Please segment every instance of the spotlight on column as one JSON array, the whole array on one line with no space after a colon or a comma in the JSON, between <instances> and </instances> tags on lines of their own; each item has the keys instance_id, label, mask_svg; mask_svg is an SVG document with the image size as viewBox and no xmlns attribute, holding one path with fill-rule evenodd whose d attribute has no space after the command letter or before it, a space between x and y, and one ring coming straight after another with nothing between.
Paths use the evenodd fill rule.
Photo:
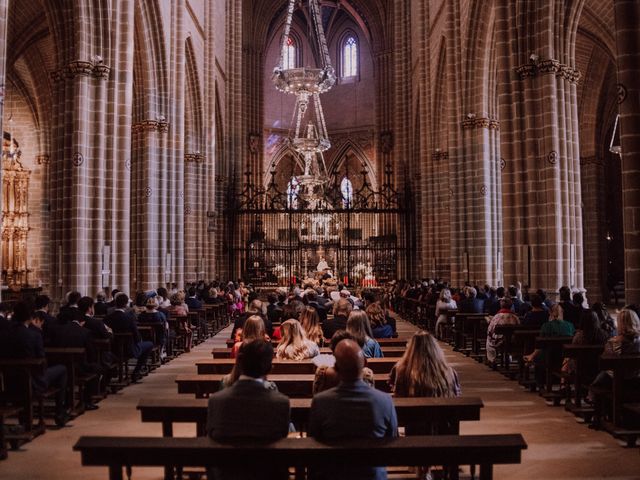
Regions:
<instances>
[{"instance_id":1,"label":"spotlight on column","mask_svg":"<svg viewBox=\"0 0 640 480\"><path fill-rule=\"evenodd\" d=\"M531 62L535 64L539 60L539 56L537 54L533 53L532 53L529 58Z\"/></svg>"}]
</instances>

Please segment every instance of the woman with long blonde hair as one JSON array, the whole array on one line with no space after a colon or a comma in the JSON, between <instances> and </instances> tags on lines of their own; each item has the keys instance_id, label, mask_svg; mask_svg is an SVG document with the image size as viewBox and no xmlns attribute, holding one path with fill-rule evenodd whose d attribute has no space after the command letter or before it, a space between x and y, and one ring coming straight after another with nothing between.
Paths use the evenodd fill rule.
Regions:
<instances>
[{"instance_id":1,"label":"woman with long blonde hair","mask_svg":"<svg viewBox=\"0 0 640 480\"><path fill-rule=\"evenodd\" d=\"M456 372L447 362L441 348L433 335L425 331L419 331L409 340L405 353L393 368L390 375L390 382L392 390L395 396L404 397L455 397L460 395L460 386Z\"/></svg>"},{"instance_id":2,"label":"woman with long blonde hair","mask_svg":"<svg viewBox=\"0 0 640 480\"><path fill-rule=\"evenodd\" d=\"M269 337L266 333L266 328L262 317L256 315L252 315L245 321L243 328L239 329L240 336L239 340L233 346L231 354L231 358L236 358L237 353L242 343L246 341L251 341L257 339L268 341Z\"/></svg>"},{"instance_id":3,"label":"woman with long blonde hair","mask_svg":"<svg viewBox=\"0 0 640 480\"><path fill-rule=\"evenodd\" d=\"M301 360L316 357L319 353L318 345L307 338L306 333L299 321L290 318L281 325L282 338L279 343L276 352L276 358L281 359Z\"/></svg>"},{"instance_id":4,"label":"woman with long blonde hair","mask_svg":"<svg viewBox=\"0 0 640 480\"><path fill-rule=\"evenodd\" d=\"M320 346L324 345L324 338L322 329L320 325L320 319L317 311L314 307L307 306L302 313L299 320L303 329L306 333L308 339Z\"/></svg>"}]
</instances>

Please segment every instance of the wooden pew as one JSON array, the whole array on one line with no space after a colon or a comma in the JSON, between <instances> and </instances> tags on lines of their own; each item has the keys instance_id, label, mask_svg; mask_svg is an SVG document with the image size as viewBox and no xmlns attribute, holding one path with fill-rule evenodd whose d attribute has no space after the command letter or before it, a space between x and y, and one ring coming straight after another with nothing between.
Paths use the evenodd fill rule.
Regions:
<instances>
[{"instance_id":1,"label":"wooden pew","mask_svg":"<svg viewBox=\"0 0 640 480\"><path fill-rule=\"evenodd\" d=\"M8 454L6 446L7 442L11 442L12 448L17 448L17 441L9 435L5 435L5 418L12 417L18 415L23 409L19 407L4 406L0 406L0 460L5 460L8 456Z\"/></svg>"},{"instance_id":2,"label":"wooden pew","mask_svg":"<svg viewBox=\"0 0 640 480\"><path fill-rule=\"evenodd\" d=\"M96 374L80 374L80 364L86 361L86 352L84 348L63 348L45 347L45 353L48 365L64 365L67 370L67 406L71 409L72 413L80 414L84 412L84 406L83 391L89 381L96 378ZM78 387L78 395L77 402L75 395L76 387Z\"/></svg>"},{"instance_id":3,"label":"wooden pew","mask_svg":"<svg viewBox=\"0 0 640 480\"><path fill-rule=\"evenodd\" d=\"M397 338L386 338L384 339L377 339L376 341L380 344L381 348L388 347L406 347L408 339L404 338L403 339ZM227 339L226 344L228 348L232 348L236 342L232 339ZM278 341L272 340L274 347L278 344Z\"/></svg>"},{"instance_id":4,"label":"wooden pew","mask_svg":"<svg viewBox=\"0 0 640 480\"><path fill-rule=\"evenodd\" d=\"M573 338L572 336L557 336L555 337L537 337L535 340L535 348L543 351L545 356L544 368L545 370L545 391L542 397L553 401L554 405L558 406L563 396L561 393L553 391L554 379L560 376L560 371L562 364L562 354L564 346L571 343Z\"/></svg>"},{"instance_id":5,"label":"wooden pew","mask_svg":"<svg viewBox=\"0 0 640 480\"><path fill-rule=\"evenodd\" d=\"M640 370L640 355L619 355L605 354L600 357L600 368L603 370L609 370L613 372L613 383L611 392L612 418L612 423L604 422L601 425L614 436L623 439L627 441L628 446L634 446L638 436L640 436L640 429L636 428L627 428L626 421L624 415L624 404L627 403L637 402L640 395L640 391L633 395L628 392L625 383L629 381L624 378L628 372L635 372Z\"/></svg>"},{"instance_id":6,"label":"wooden pew","mask_svg":"<svg viewBox=\"0 0 640 480\"><path fill-rule=\"evenodd\" d=\"M515 378L518 372L513 372L511 368L511 357L516 356L514 357L522 356L523 353L514 342L513 338L516 332L530 330L529 326L518 324L505 324L501 325L497 325L494 332L503 336L503 343L499 350L499 354L501 370L504 374L510 378Z\"/></svg>"},{"instance_id":7,"label":"wooden pew","mask_svg":"<svg viewBox=\"0 0 640 480\"><path fill-rule=\"evenodd\" d=\"M316 370L316 366L310 359L298 361L294 360L283 360L275 359L273 362L273 368L270 374L314 374ZM214 359L198 362L196 364L198 374L226 374L230 373L235 363L235 359ZM374 373L389 374L391 370L398 360L398 358L391 357L389 358L377 358L367 359L367 367L371 369Z\"/></svg>"},{"instance_id":8,"label":"wooden pew","mask_svg":"<svg viewBox=\"0 0 640 480\"><path fill-rule=\"evenodd\" d=\"M203 398L219 390L224 376L220 374L202 375L180 375L175 379L178 386L178 393L195 394L197 398ZM310 398L312 395L312 388L315 374L304 374L302 375L269 375L268 379L276 383L279 391L287 396L297 398ZM377 389L384 391L389 392L388 374L374 374L374 380Z\"/></svg>"},{"instance_id":9,"label":"wooden pew","mask_svg":"<svg viewBox=\"0 0 640 480\"><path fill-rule=\"evenodd\" d=\"M594 378L586 378L587 375L597 367L599 356L603 353L604 345L587 345L565 344L563 347L563 357L573 360L574 364L573 381L573 391L567 389L568 394L565 408L575 414L589 413L593 412L593 408L583 409L582 402L588 386Z\"/></svg>"},{"instance_id":10,"label":"wooden pew","mask_svg":"<svg viewBox=\"0 0 640 480\"><path fill-rule=\"evenodd\" d=\"M29 441L38 435L42 434L45 430L45 426L42 407L38 411L38 424L34 426L34 412L33 408L34 402L39 400L33 391L32 380L33 376L43 373L46 366L46 358L33 358L31 359L0 359L0 373L2 377L5 390L1 392L0 397L4 403L7 403L15 406L21 410L20 423L24 427L25 433L14 439L16 442ZM16 387L17 391L8 391L9 383L9 378L12 387Z\"/></svg>"},{"instance_id":11,"label":"wooden pew","mask_svg":"<svg viewBox=\"0 0 640 480\"><path fill-rule=\"evenodd\" d=\"M236 467L251 459L253 465L269 465L275 467L325 467L330 464L361 466L389 466L442 465L451 466L480 464L480 480L491 480L493 476L493 465L520 463L522 450L528 447L520 434L503 435L474 435L416 436L376 439L348 439L332 441L329 445L311 438L286 438L269 444L243 443L221 444L207 438L109 437L81 437L72 449L81 453L82 466L108 466L110 480L123 480L123 466L192 467Z\"/></svg>"},{"instance_id":12,"label":"wooden pew","mask_svg":"<svg viewBox=\"0 0 640 480\"><path fill-rule=\"evenodd\" d=\"M480 419L480 411L483 406L481 398L466 397L448 398L405 398L395 397L394 402L400 426L417 425L446 418L453 427L449 434L459 434L459 421L476 421ZM162 436L169 437L173 436L173 423L196 423L196 436L206 436L205 430L206 426L208 399L187 399L179 397L174 398L148 399L140 400L137 407L141 414L141 422L162 423ZM291 421L298 427L307 426L312 398L306 399L291 399Z\"/></svg>"},{"instance_id":13,"label":"wooden pew","mask_svg":"<svg viewBox=\"0 0 640 480\"><path fill-rule=\"evenodd\" d=\"M381 347L384 357L398 358L402 356L406 350L406 347L392 347L385 346ZM231 348L213 348L212 351L212 357L215 359L227 359L231 358ZM329 355L332 353L329 347L320 348L320 353Z\"/></svg>"},{"instance_id":14,"label":"wooden pew","mask_svg":"<svg viewBox=\"0 0 640 480\"><path fill-rule=\"evenodd\" d=\"M461 352L468 356L471 356L477 360L483 357L482 352L483 350L482 339L486 339L486 330L488 323L487 314L470 314L457 312L455 316L454 321L454 326L456 345Z\"/></svg>"}]
</instances>

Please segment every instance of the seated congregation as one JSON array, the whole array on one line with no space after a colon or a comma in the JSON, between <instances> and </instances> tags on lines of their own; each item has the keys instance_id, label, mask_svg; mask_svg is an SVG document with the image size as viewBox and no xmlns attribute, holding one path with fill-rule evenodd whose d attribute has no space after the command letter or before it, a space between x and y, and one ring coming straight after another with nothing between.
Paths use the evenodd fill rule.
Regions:
<instances>
[{"instance_id":1,"label":"seated congregation","mask_svg":"<svg viewBox=\"0 0 640 480\"><path fill-rule=\"evenodd\" d=\"M406 461L417 478L458 478L460 464L485 467L492 463L518 463L525 444L520 435L508 437L514 457L480 460L462 447L474 436L459 436L459 421L479 420L482 399L460 397L465 383L447 362L441 342L540 393L553 405L564 405L595 428L603 428L631 443L636 439L640 337L640 322L635 306L624 308L614 320L600 303L588 309L583 295L562 287L557 304L541 291L529 295L518 288L451 288L446 283L427 281L413 284L397 283L351 293L340 283L335 288L307 285L261 293L240 282L187 285L186 292L162 289L137 294L133 303L123 292L114 292L109 303L101 293L96 301L73 291L55 318L48 312L49 298L37 297L34 304L22 303L4 307L0 334L3 374L7 379L23 370L29 382L4 382L3 405L19 408L15 413L24 433L34 432L32 408L52 403L55 423L62 426L70 416L92 408L109 392L141 379L149 372L214 334L225 335L227 348L213 348L211 360L197 363L197 375L177 375L178 393L195 395L139 401L142 421L162 422L168 457L150 463L165 467L165 478L175 478L189 462L177 454L171 462L172 422L195 422L199 436L209 436L212 444L186 444L186 448L224 449L226 445L259 445L275 459L267 467L213 460L194 455L212 478L288 478L292 474L314 478L386 478L385 466L397 464L383 456L372 459L360 451L357 461L336 464L320 461L353 447L353 439L372 441L371 450L379 447L375 439L385 439L407 459L420 450L422 460ZM117 443L99 444L83 438L76 444L85 464L106 465ZM304 460L280 459L280 448L292 448L279 439L300 440ZM460 456L446 462L433 453L435 435ZM411 335L398 333L398 320L413 322L419 329ZM16 364L38 358L37 367L19 370ZM135 456L119 466L150 465ZM413 437L416 451L394 441ZM483 445L490 445L496 435L484 435ZM48 410L40 408L40 428Z\"/></svg>"}]
</instances>

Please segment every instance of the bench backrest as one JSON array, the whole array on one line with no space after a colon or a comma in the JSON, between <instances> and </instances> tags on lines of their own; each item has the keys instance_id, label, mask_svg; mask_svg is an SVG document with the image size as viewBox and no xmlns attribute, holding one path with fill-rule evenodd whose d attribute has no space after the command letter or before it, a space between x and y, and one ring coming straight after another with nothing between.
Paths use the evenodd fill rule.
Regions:
<instances>
[{"instance_id":1,"label":"bench backrest","mask_svg":"<svg viewBox=\"0 0 640 480\"><path fill-rule=\"evenodd\" d=\"M245 443L222 444L203 437L196 438L156 437L81 437L72 449L81 453L83 466L110 466L111 478L117 478L116 468L126 466L145 466L234 467L245 464L248 458L256 465L316 467L337 464L357 466L456 465L475 465L488 466L488 471L481 473L481 478L491 478L491 465L520 463L522 450L528 448L521 434L502 435L436 436L412 436L389 439L348 439L323 443L312 438L287 438L267 444Z\"/></svg>"}]
</instances>

